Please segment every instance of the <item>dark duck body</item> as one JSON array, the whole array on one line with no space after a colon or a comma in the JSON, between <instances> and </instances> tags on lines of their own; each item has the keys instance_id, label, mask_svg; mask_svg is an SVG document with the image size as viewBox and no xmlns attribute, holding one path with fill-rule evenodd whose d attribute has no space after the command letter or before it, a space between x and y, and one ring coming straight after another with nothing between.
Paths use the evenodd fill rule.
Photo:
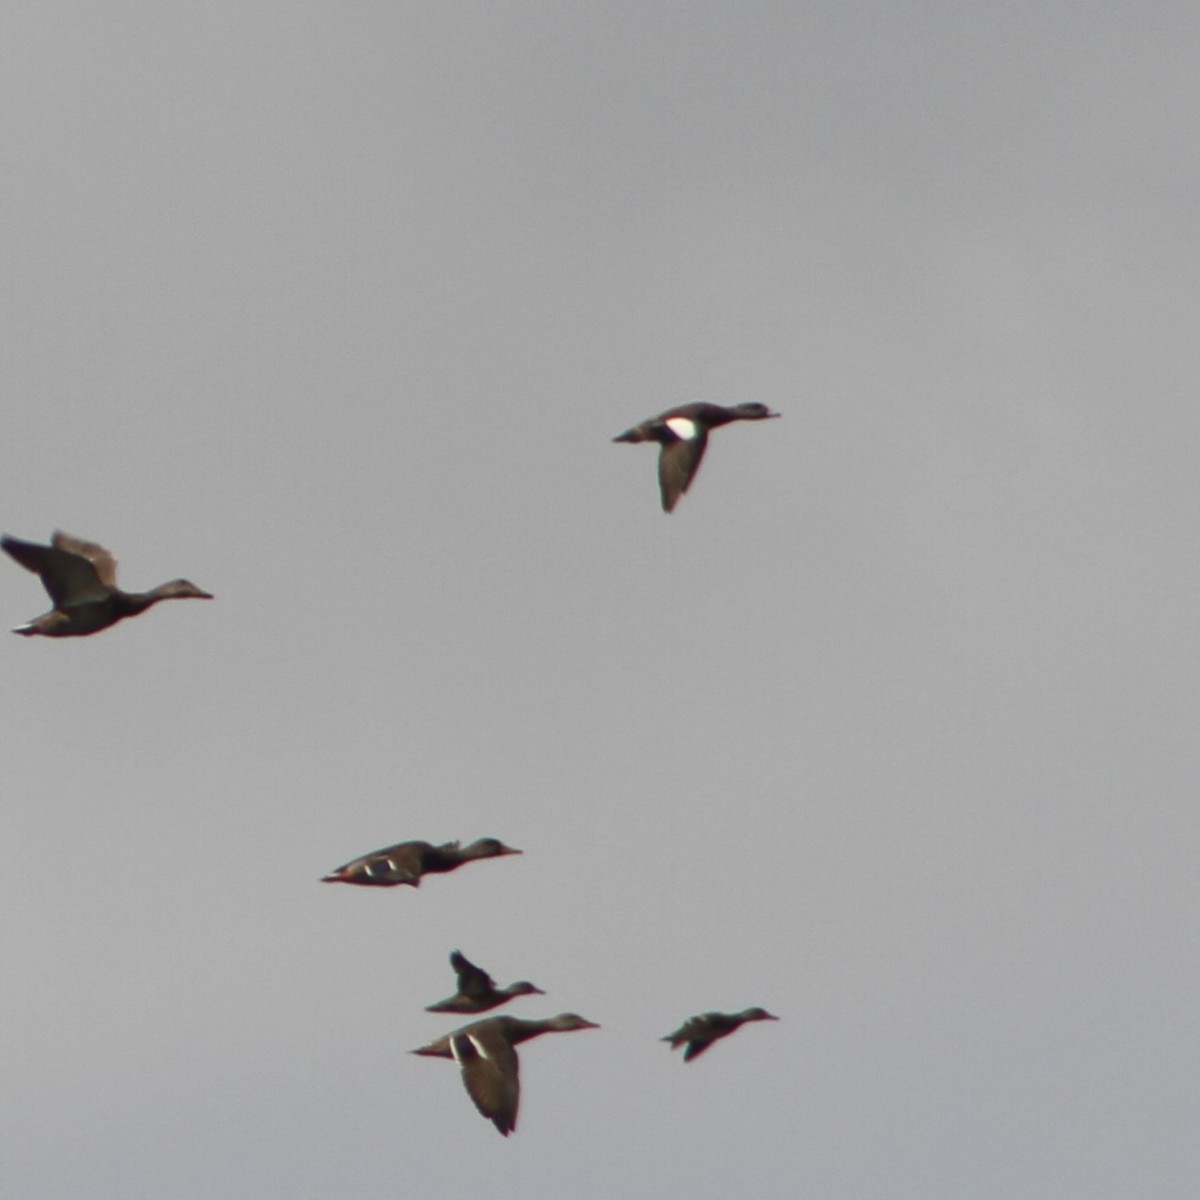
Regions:
<instances>
[{"instance_id":1,"label":"dark duck body","mask_svg":"<svg viewBox=\"0 0 1200 1200\"><path fill-rule=\"evenodd\" d=\"M177 579L141 593L124 592L116 586L116 561L112 554L101 546L55 531L50 545L36 544L5 535L0 540L0 546L19 564L39 576L54 605L52 610L12 630L24 636L72 637L89 635L107 628L123 619L140 614L161 600L181 598L213 598L186 579Z\"/></svg>"},{"instance_id":2,"label":"dark duck body","mask_svg":"<svg viewBox=\"0 0 1200 1200\"><path fill-rule=\"evenodd\" d=\"M449 872L467 862L485 858L523 853L493 838L482 838L464 847L458 841L437 845L422 841L403 842L354 859L323 877L323 882L339 882L365 886L389 887L403 885L418 887L424 874Z\"/></svg>"},{"instance_id":3,"label":"dark duck body","mask_svg":"<svg viewBox=\"0 0 1200 1200\"><path fill-rule=\"evenodd\" d=\"M545 1033L598 1028L595 1024L575 1014L565 1013L549 1019L527 1020L504 1015L488 1018L468 1025L411 1052L423 1056L453 1058L460 1067L465 1088L480 1113L492 1122L504 1137L515 1130L519 1101L519 1062L515 1045Z\"/></svg>"},{"instance_id":4,"label":"dark duck body","mask_svg":"<svg viewBox=\"0 0 1200 1200\"><path fill-rule=\"evenodd\" d=\"M716 1041L733 1033L746 1022L758 1020L779 1020L762 1008L755 1007L736 1013L710 1012L691 1017L675 1032L661 1039L670 1043L672 1049L685 1045L684 1062L689 1061L701 1054Z\"/></svg>"},{"instance_id":5,"label":"dark duck body","mask_svg":"<svg viewBox=\"0 0 1200 1200\"><path fill-rule=\"evenodd\" d=\"M472 1014L485 1012L502 1005L515 996L545 993L529 981L519 981L499 989L489 974L469 961L460 951L456 950L449 957L458 981L456 994L427 1007L425 1011Z\"/></svg>"},{"instance_id":6,"label":"dark duck body","mask_svg":"<svg viewBox=\"0 0 1200 1200\"><path fill-rule=\"evenodd\" d=\"M708 434L712 429L739 420L760 420L781 416L759 403L747 403L729 407L700 402L677 406L616 436L613 441L635 443L653 441L660 444L659 478L663 510L671 513L679 499L689 488L699 468L707 447Z\"/></svg>"}]
</instances>

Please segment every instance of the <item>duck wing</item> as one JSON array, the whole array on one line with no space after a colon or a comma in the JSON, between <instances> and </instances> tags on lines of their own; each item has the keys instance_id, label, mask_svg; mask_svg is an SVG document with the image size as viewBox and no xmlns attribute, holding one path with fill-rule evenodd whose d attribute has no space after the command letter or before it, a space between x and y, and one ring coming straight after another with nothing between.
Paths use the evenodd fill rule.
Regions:
<instances>
[{"instance_id":1,"label":"duck wing","mask_svg":"<svg viewBox=\"0 0 1200 1200\"><path fill-rule=\"evenodd\" d=\"M679 499L688 489L701 463L707 447L707 434L692 422L695 431L692 436L685 438L681 437L663 444L659 458L659 478L663 510L668 513L672 512Z\"/></svg>"},{"instance_id":2,"label":"duck wing","mask_svg":"<svg viewBox=\"0 0 1200 1200\"><path fill-rule=\"evenodd\" d=\"M494 981L487 972L470 962L461 952L456 950L450 955L450 962L456 974L459 994L481 999L490 997L495 990L496 986Z\"/></svg>"},{"instance_id":3,"label":"duck wing","mask_svg":"<svg viewBox=\"0 0 1200 1200\"><path fill-rule=\"evenodd\" d=\"M396 847L385 849L366 856L359 860L365 873L373 879L383 883L419 885L422 870L421 853L410 845L402 844Z\"/></svg>"},{"instance_id":4,"label":"duck wing","mask_svg":"<svg viewBox=\"0 0 1200 1200\"><path fill-rule=\"evenodd\" d=\"M349 861L322 878L327 882L344 882L376 886L419 885L425 848L429 843L409 842L382 849Z\"/></svg>"},{"instance_id":5,"label":"duck wing","mask_svg":"<svg viewBox=\"0 0 1200 1200\"><path fill-rule=\"evenodd\" d=\"M689 1062L710 1048L716 1039L718 1035L706 1036L688 1041L682 1057L684 1062Z\"/></svg>"},{"instance_id":6,"label":"duck wing","mask_svg":"<svg viewBox=\"0 0 1200 1200\"><path fill-rule=\"evenodd\" d=\"M63 608L107 597L112 590L100 578L93 563L87 558L56 547L37 544L6 536L0 542L4 550L17 562L31 572L38 574L55 607Z\"/></svg>"},{"instance_id":7,"label":"duck wing","mask_svg":"<svg viewBox=\"0 0 1200 1200\"><path fill-rule=\"evenodd\" d=\"M101 583L112 589L116 588L117 561L111 552L100 545L77 538L57 529L52 538L52 547L83 558L91 563Z\"/></svg>"},{"instance_id":8,"label":"duck wing","mask_svg":"<svg viewBox=\"0 0 1200 1200\"><path fill-rule=\"evenodd\" d=\"M505 1136L515 1130L519 1098L519 1061L515 1049L503 1038L486 1038L464 1033L451 1037L452 1052L461 1069L465 1088L479 1112L493 1122L498 1131Z\"/></svg>"},{"instance_id":9,"label":"duck wing","mask_svg":"<svg viewBox=\"0 0 1200 1200\"><path fill-rule=\"evenodd\" d=\"M715 1013L707 1013L690 1017L673 1033L661 1039L670 1042L672 1050L684 1045L684 1061L689 1061L705 1051L711 1044L726 1031L722 1029L718 1020L721 1014Z\"/></svg>"}]
</instances>

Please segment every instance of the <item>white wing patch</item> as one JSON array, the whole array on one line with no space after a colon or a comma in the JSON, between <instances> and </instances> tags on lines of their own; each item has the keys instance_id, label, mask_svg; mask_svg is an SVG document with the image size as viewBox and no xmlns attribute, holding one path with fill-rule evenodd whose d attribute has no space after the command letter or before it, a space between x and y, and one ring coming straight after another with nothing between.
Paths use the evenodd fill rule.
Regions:
<instances>
[{"instance_id":1,"label":"white wing patch","mask_svg":"<svg viewBox=\"0 0 1200 1200\"><path fill-rule=\"evenodd\" d=\"M665 423L666 427L680 439L686 441L693 440L697 434L697 426L692 420L681 417L671 417Z\"/></svg>"},{"instance_id":2,"label":"white wing patch","mask_svg":"<svg viewBox=\"0 0 1200 1200\"><path fill-rule=\"evenodd\" d=\"M450 1046L454 1060L461 1066L463 1057L462 1041L468 1042L474 1049L477 1056L486 1060L491 1058L481 1041L476 1037L470 1034L461 1034L450 1037Z\"/></svg>"}]
</instances>

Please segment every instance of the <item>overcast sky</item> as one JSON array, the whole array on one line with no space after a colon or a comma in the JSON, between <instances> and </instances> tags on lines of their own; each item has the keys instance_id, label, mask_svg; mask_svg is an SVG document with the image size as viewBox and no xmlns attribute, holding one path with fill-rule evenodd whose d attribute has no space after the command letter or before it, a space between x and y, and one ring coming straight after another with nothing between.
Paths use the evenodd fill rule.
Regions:
<instances>
[{"instance_id":1,"label":"overcast sky","mask_svg":"<svg viewBox=\"0 0 1200 1200\"><path fill-rule=\"evenodd\" d=\"M218 599L167 605L88 640L0 640L4 797L0 812L0 1149L5 1193L26 1200L283 1200L334 1195L857 1200L1193 1200L1200 1169L1198 902L1200 297L1199 16L1194 4L704 3L13 3L0 16L2 258L0 528L39 541L58 526L111 547L132 590L184 574ZM406 1055L454 1023L421 1010L453 989L446 954L457 946L499 978L541 985L513 1014L582 1013L602 1029L546 1037L523 1048L521 1122L506 1142L474 1111L451 1064ZM784 419L719 430L695 487L670 518L659 510L653 448L609 441L635 421L693 399L769 403ZM399 839L468 840L488 834L526 852L390 891L321 886L322 873ZM658 1040L692 1012L754 1005L776 1012L686 1067ZM0 561L0 618L12 627L49 607L36 578Z\"/></svg>"}]
</instances>

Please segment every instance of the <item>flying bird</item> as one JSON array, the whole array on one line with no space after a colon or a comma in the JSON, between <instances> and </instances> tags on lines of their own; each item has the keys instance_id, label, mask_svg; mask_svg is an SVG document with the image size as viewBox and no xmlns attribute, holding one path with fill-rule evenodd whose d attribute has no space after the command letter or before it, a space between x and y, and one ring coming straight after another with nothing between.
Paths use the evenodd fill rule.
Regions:
<instances>
[{"instance_id":1,"label":"flying bird","mask_svg":"<svg viewBox=\"0 0 1200 1200\"><path fill-rule=\"evenodd\" d=\"M510 848L495 838L482 838L464 847L457 841L436 846L424 841L403 842L359 857L341 866L322 878L324 882L339 882L358 885L387 887L403 885L418 887L423 874L446 873L472 860L522 853L519 849Z\"/></svg>"},{"instance_id":2,"label":"flying bird","mask_svg":"<svg viewBox=\"0 0 1200 1200\"><path fill-rule=\"evenodd\" d=\"M177 579L141 593L124 592L116 586L116 558L102 547L56 530L49 545L35 544L6 535L0 538L0 545L16 562L39 576L53 603L52 610L12 630L24 636L70 637L94 634L128 617L138 615L161 600L180 598L214 598L186 579Z\"/></svg>"},{"instance_id":3,"label":"flying bird","mask_svg":"<svg viewBox=\"0 0 1200 1200\"><path fill-rule=\"evenodd\" d=\"M528 981L519 981L499 989L489 974L469 961L460 951L456 950L450 954L450 961L457 977L457 991L455 995L427 1007L425 1011L472 1014L485 1012L502 1005L515 996L546 993Z\"/></svg>"},{"instance_id":4,"label":"flying bird","mask_svg":"<svg viewBox=\"0 0 1200 1200\"><path fill-rule=\"evenodd\" d=\"M708 403L697 402L678 406L640 424L615 437L612 441L635 443L654 441L661 445L659 460L659 478L663 510L671 513L682 495L689 489L704 456L710 430L738 420L760 420L781 416L760 403L747 403L726 407Z\"/></svg>"},{"instance_id":5,"label":"flying bird","mask_svg":"<svg viewBox=\"0 0 1200 1200\"><path fill-rule=\"evenodd\" d=\"M491 1121L504 1137L515 1130L519 1101L519 1059L515 1048L517 1044L547 1032L580 1030L600 1027L576 1014L564 1013L548 1019L526 1020L505 1015L482 1019L466 1026L411 1052L423 1056L453 1058L460 1067L465 1088L479 1112Z\"/></svg>"},{"instance_id":6,"label":"flying bird","mask_svg":"<svg viewBox=\"0 0 1200 1200\"><path fill-rule=\"evenodd\" d=\"M683 1058L686 1063L701 1054L716 1041L733 1033L743 1024L750 1021L779 1019L760 1007L751 1007L739 1013L710 1012L691 1017L675 1032L661 1039L670 1043L672 1050L686 1044Z\"/></svg>"}]
</instances>

